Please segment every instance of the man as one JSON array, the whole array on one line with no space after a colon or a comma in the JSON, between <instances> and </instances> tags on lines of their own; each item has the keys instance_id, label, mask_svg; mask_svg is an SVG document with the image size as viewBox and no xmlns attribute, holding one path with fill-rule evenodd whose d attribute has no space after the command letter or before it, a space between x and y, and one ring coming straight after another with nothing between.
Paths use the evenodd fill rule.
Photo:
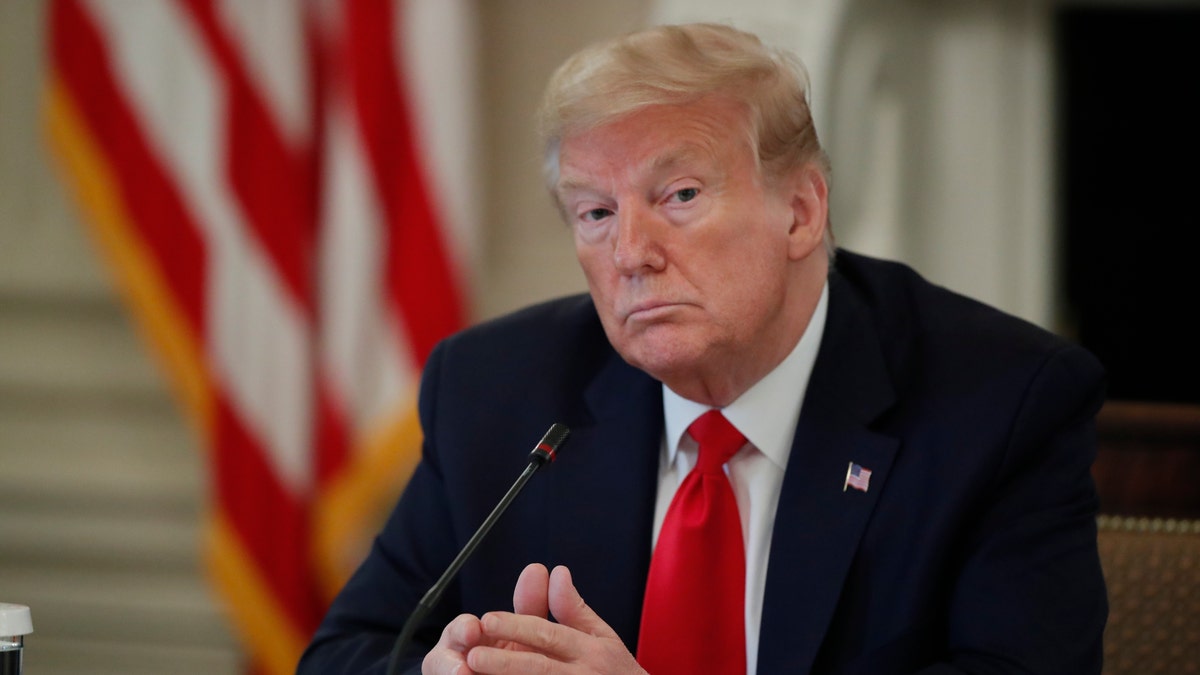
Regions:
<instances>
[{"instance_id":1,"label":"man","mask_svg":"<svg viewBox=\"0 0 1200 675\"><path fill-rule=\"evenodd\" d=\"M380 672L403 621L520 470L527 447L553 421L573 429L560 460L528 485L420 630L410 656L426 673L635 672L882 673L1098 673L1106 603L1096 548L1092 419L1102 400L1102 372L1092 357L1041 330L934 286L906 268L830 248L827 169L807 105L803 72L797 61L730 27L695 25L655 28L586 50L563 65L550 83L542 113L550 188L573 234L591 293L544 304L461 333L438 346L427 367L419 404L426 437L423 460L367 560L337 599L300 666L303 673ZM716 458L717 435L732 449Z\"/></svg>"}]
</instances>

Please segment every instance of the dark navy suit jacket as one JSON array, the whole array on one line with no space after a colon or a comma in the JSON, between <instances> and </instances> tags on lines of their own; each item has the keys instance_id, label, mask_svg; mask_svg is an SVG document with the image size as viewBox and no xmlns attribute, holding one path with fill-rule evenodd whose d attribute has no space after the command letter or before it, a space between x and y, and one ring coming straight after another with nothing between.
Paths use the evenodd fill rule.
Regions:
<instances>
[{"instance_id":1,"label":"dark navy suit jacket","mask_svg":"<svg viewBox=\"0 0 1200 675\"><path fill-rule=\"evenodd\" d=\"M907 268L842 251L830 276L829 314L782 486L769 557L758 660L758 673L1099 673L1107 606L1096 546L1096 499L1089 469L1094 456L1094 416L1103 399L1103 370L1088 353L1026 323L930 284ZM419 407L426 437L422 461L367 559L335 602L301 663L300 673L382 673L390 646L409 612L524 467L528 452L553 421L567 424L572 432L557 461L534 478L458 576L418 638L412 667L457 613L511 610L514 581L525 564L568 565L584 598L635 652L643 590L649 562L662 421L661 384L625 363L608 344L589 297L579 296L546 303L460 333L437 347L425 370ZM872 470L868 491L842 490L850 461Z\"/></svg>"}]
</instances>

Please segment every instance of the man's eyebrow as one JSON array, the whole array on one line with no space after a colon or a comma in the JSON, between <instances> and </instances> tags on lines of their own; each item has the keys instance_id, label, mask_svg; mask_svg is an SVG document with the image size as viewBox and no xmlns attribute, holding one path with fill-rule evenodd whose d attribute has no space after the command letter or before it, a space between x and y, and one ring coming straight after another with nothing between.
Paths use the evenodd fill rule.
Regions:
<instances>
[{"instance_id":1,"label":"man's eyebrow","mask_svg":"<svg viewBox=\"0 0 1200 675\"><path fill-rule=\"evenodd\" d=\"M646 163L646 172L651 173L667 170L694 160L713 159L714 155L707 147L699 144L688 143L671 148L649 159ZM560 194L571 191L592 191L596 189L588 181L569 178L561 178L555 187L556 192Z\"/></svg>"},{"instance_id":2,"label":"man's eyebrow","mask_svg":"<svg viewBox=\"0 0 1200 675\"><path fill-rule=\"evenodd\" d=\"M590 191L595 189L590 184L583 180L565 179L560 179L555 186L555 193L562 193L572 191Z\"/></svg>"}]
</instances>

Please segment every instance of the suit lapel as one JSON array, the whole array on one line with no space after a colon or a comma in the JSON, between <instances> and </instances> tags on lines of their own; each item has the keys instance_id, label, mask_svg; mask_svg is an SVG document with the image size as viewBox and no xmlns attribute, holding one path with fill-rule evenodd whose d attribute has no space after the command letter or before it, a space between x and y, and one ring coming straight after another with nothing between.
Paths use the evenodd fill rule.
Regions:
<instances>
[{"instance_id":1,"label":"suit lapel","mask_svg":"<svg viewBox=\"0 0 1200 675\"><path fill-rule=\"evenodd\" d=\"M632 651L636 646L645 578L648 571L662 427L661 384L630 366L612 352L584 393L585 408L579 418L568 423L572 433L553 469L547 528L548 563L568 565L585 600L615 629Z\"/></svg>"},{"instance_id":2,"label":"suit lapel","mask_svg":"<svg viewBox=\"0 0 1200 675\"><path fill-rule=\"evenodd\" d=\"M893 403L894 395L870 312L841 276L831 275L829 312L820 350L805 398L782 488L773 531L761 624L758 672L809 672L826 633L866 524L884 487L898 441L871 431L869 425ZM848 466L852 461L871 471L868 490L843 489Z\"/></svg>"}]
</instances>

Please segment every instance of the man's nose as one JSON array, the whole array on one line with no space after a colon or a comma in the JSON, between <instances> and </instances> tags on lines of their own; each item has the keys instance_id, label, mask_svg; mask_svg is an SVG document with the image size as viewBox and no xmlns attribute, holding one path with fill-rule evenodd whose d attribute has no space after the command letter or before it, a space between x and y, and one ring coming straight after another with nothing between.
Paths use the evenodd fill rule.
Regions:
<instances>
[{"instance_id":1,"label":"man's nose","mask_svg":"<svg viewBox=\"0 0 1200 675\"><path fill-rule=\"evenodd\" d=\"M664 269L665 261L663 239L668 225L653 209L642 206L626 207L617 211L618 225L616 239L614 246L614 262L619 272L629 275Z\"/></svg>"}]
</instances>

